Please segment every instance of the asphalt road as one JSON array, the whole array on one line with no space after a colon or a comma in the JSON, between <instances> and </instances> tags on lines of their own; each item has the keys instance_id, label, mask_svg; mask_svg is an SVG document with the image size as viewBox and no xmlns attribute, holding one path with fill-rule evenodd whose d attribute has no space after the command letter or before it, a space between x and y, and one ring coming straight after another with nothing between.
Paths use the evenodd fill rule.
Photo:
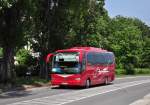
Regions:
<instances>
[{"instance_id":1,"label":"asphalt road","mask_svg":"<svg viewBox=\"0 0 150 105\"><path fill-rule=\"evenodd\" d=\"M16 91L0 94L0 105L63 105L61 104L68 105L128 105L136 100L137 100L141 98L147 94L150 93L150 76L148 77L149 76L145 77L131 77L116 79L113 84L105 86L103 85L98 86L90 88L91 89L68 88L55 88L51 89L49 88L35 89L31 91Z\"/></svg>"}]
</instances>

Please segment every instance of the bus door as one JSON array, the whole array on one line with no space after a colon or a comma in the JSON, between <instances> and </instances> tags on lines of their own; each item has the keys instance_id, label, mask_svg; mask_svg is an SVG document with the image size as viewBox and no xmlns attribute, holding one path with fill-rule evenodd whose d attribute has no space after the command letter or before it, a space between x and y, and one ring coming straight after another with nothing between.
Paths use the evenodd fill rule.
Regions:
<instances>
[{"instance_id":1,"label":"bus door","mask_svg":"<svg viewBox=\"0 0 150 105\"><path fill-rule=\"evenodd\" d=\"M88 75L86 76L90 77L92 85L96 84L97 82L97 75L95 63L94 54L93 52L89 52L87 55L87 68L86 68Z\"/></svg>"}]
</instances>

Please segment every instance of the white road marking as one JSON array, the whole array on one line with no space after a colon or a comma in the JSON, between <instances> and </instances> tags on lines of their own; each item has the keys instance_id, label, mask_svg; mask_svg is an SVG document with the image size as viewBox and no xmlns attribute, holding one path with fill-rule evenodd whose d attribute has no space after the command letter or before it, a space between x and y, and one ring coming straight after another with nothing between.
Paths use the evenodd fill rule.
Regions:
<instances>
[{"instance_id":1,"label":"white road marking","mask_svg":"<svg viewBox=\"0 0 150 105\"><path fill-rule=\"evenodd\" d=\"M143 80L131 82L122 83L118 84L110 85L101 87L97 87L88 89L81 90L67 93L56 95L46 97L38 98L30 100L19 102L11 104L7 104L10 105L61 105L69 103L80 100L91 97L107 93L123 89L134 86L140 85L146 83L150 83L150 79L146 79L148 80Z\"/></svg>"}]
</instances>

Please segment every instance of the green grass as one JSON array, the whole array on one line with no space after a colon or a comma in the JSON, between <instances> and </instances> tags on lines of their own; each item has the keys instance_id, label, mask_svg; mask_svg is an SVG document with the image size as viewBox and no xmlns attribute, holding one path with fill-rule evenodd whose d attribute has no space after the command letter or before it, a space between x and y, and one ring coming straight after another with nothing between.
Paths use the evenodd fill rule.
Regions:
<instances>
[{"instance_id":1,"label":"green grass","mask_svg":"<svg viewBox=\"0 0 150 105\"><path fill-rule=\"evenodd\" d=\"M115 74L116 72L116 75L120 76L121 75L125 75L126 73L127 72L123 69L116 69Z\"/></svg>"},{"instance_id":2,"label":"green grass","mask_svg":"<svg viewBox=\"0 0 150 105\"><path fill-rule=\"evenodd\" d=\"M138 68L135 70L135 74L150 74L150 68L143 68L145 69L141 68Z\"/></svg>"},{"instance_id":3,"label":"green grass","mask_svg":"<svg viewBox=\"0 0 150 105\"><path fill-rule=\"evenodd\" d=\"M135 68L134 72L135 71L136 72L132 75L150 75L150 68ZM124 76L127 76L126 71L127 70L121 69L116 69L116 76L118 77L122 76L120 77Z\"/></svg>"}]
</instances>

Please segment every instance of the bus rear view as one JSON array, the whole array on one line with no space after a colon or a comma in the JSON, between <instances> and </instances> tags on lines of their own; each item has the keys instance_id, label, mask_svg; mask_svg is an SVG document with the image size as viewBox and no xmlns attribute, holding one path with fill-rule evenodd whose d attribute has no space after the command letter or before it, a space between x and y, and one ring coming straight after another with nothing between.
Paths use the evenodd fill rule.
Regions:
<instances>
[{"instance_id":1,"label":"bus rear view","mask_svg":"<svg viewBox=\"0 0 150 105\"><path fill-rule=\"evenodd\" d=\"M83 86L88 88L89 87L92 85L106 83L106 84L113 81L115 77L115 62L113 53L108 51L97 48L91 47L75 47L70 49L60 50L56 51L51 58L52 58L52 62L51 77L51 84L53 85L57 85L62 86L60 85L71 86Z\"/></svg>"}]
</instances>

